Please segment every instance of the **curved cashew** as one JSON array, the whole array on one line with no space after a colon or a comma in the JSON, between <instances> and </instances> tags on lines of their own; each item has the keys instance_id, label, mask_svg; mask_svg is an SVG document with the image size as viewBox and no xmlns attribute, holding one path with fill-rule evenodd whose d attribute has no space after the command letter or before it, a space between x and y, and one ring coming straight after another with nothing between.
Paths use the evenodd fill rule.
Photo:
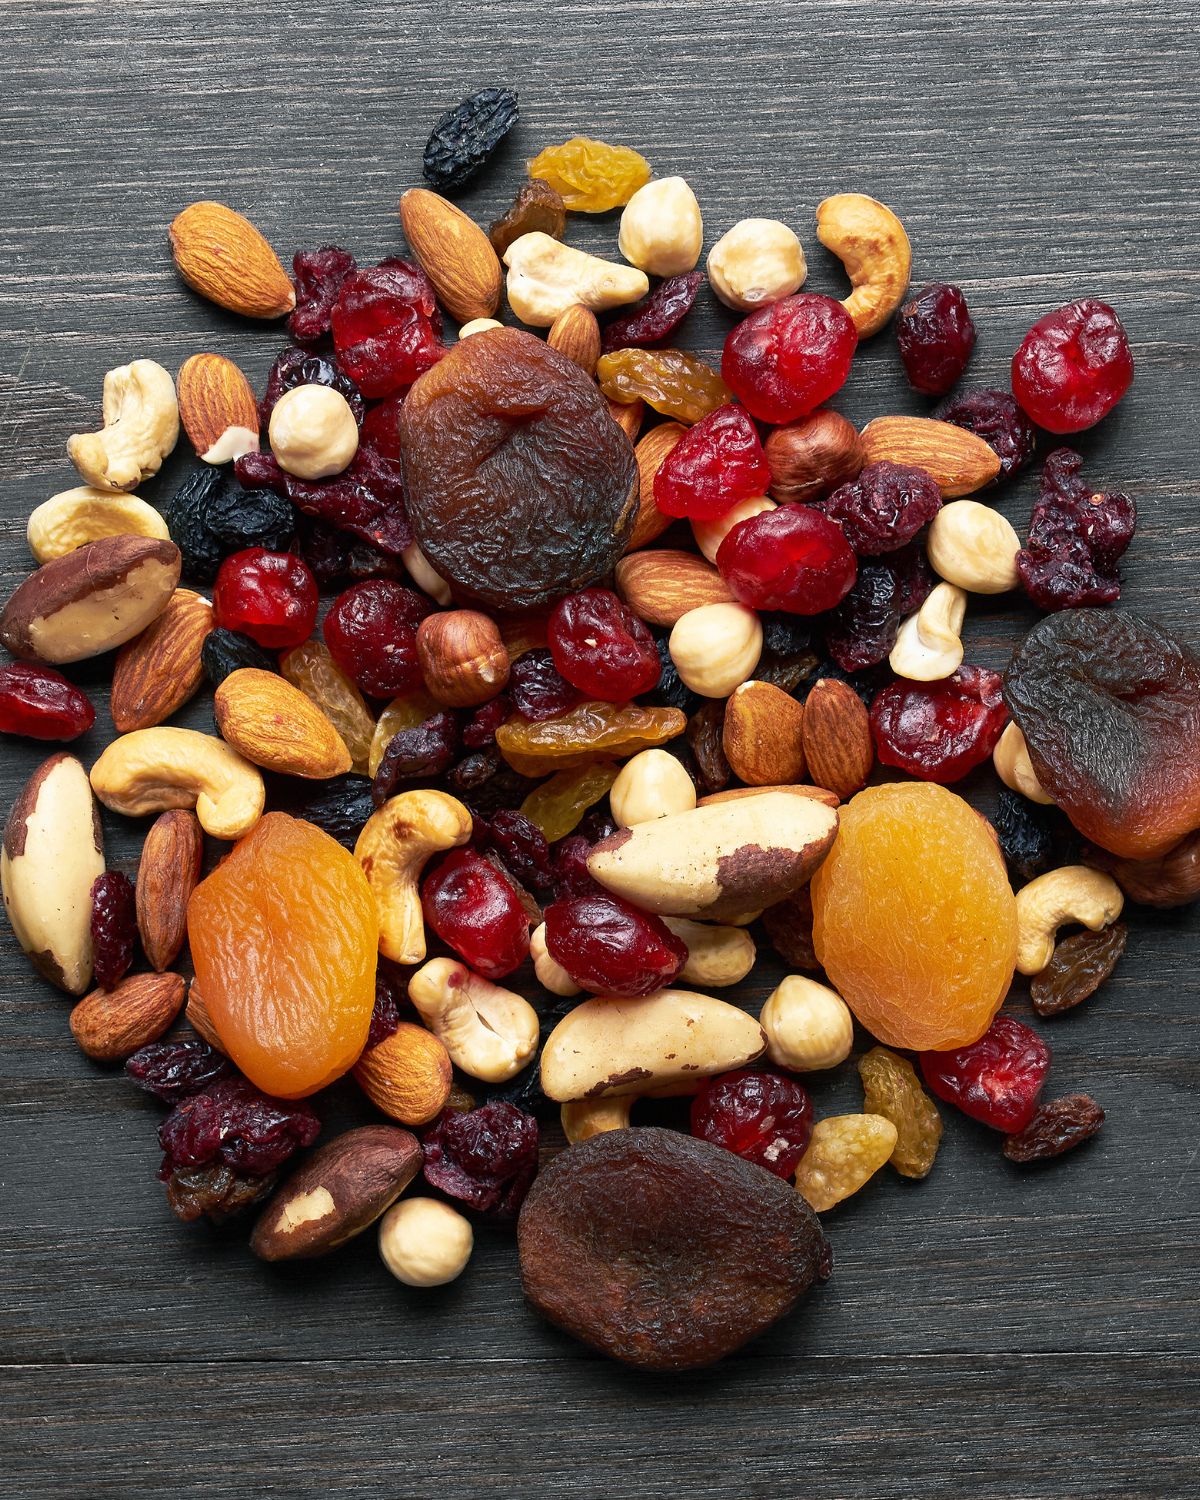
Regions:
<instances>
[{"instance_id":1,"label":"curved cashew","mask_svg":"<svg viewBox=\"0 0 1200 1500\"><path fill-rule=\"evenodd\" d=\"M569 1144L576 1144L587 1140L596 1135L614 1130L629 1128L632 1108L637 1096L624 1096L563 1102L560 1109L561 1124Z\"/></svg>"},{"instance_id":2,"label":"curved cashew","mask_svg":"<svg viewBox=\"0 0 1200 1500\"><path fill-rule=\"evenodd\" d=\"M958 499L945 504L935 517L928 532L927 549L929 560L936 572L948 582L974 593L997 594L1016 588L1019 582L1016 559L1022 545L1016 531L1004 516L990 506L971 499Z\"/></svg>"},{"instance_id":3,"label":"curved cashew","mask_svg":"<svg viewBox=\"0 0 1200 1500\"><path fill-rule=\"evenodd\" d=\"M848 193L827 198L817 207L816 224L819 241L841 260L854 290L843 302L863 339L882 329L902 300L908 285L911 266L911 247L904 226L892 210L876 200L862 194Z\"/></svg>"},{"instance_id":4,"label":"curved cashew","mask_svg":"<svg viewBox=\"0 0 1200 1500\"><path fill-rule=\"evenodd\" d=\"M158 472L165 457L173 451L179 435L179 415L174 383L168 372L154 361L142 359L109 371L104 378L102 409L104 425L100 432L72 435L67 442L68 454L86 483L104 491L128 491Z\"/></svg>"},{"instance_id":5,"label":"curved cashew","mask_svg":"<svg viewBox=\"0 0 1200 1500\"><path fill-rule=\"evenodd\" d=\"M401 551L401 559L413 583L439 605L448 606L452 601L452 594L449 585L434 569L415 541Z\"/></svg>"},{"instance_id":6,"label":"curved cashew","mask_svg":"<svg viewBox=\"0 0 1200 1500\"><path fill-rule=\"evenodd\" d=\"M1009 723L1000 737L993 754L994 767L1001 780L1005 785L1033 802L1043 805L1054 805L1054 800L1043 788L1032 765L1023 733L1015 722Z\"/></svg>"},{"instance_id":7,"label":"curved cashew","mask_svg":"<svg viewBox=\"0 0 1200 1500\"><path fill-rule=\"evenodd\" d=\"M512 311L522 322L534 327L549 327L566 308L578 303L596 312L641 299L649 290L649 278L640 270L612 263L569 246L538 230L516 238L502 257L508 267L507 294Z\"/></svg>"},{"instance_id":8,"label":"curved cashew","mask_svg":"<svg viewBox=\"0 0 1200 1500\"><path fill-rule=\"evenodd\" d=\"M916 681L937 681L951 676L961 664L963 657L961 633L966 608L967 596L964 590L950 583L942 583L934 588L916 613L908 618L901 627L889 658L889 664L897 676Z\"/></svg>"},{"instance_id":9,"label":"curved cashew","mask_svg":"<svg viewBox=\"0 0 1200 1500\"><path fill-rule=\"evenodd\" d=\"M80 486L56 494L33 510L26 525L29 548L40 565L65 555L94 540L117 535L135 535L158 540L171 540L166 522L158 511L135 495L100 490L89 486Z\"/></svg>"},{"instance_id":10,"label":"curved cashew","mask_svg":"<svg viewBox=\"0 0 1200 1500\"><path fill-rule=\"evenodd\" d=\"M433 790L411 790L391 798L369 818L358 837L354 851L375 896L380 918L380 952L387 958L403 965L422 962L427 951L418 879L431 854L466 844L472 830L472 815L462 803L448 794Z\"/></svg>"},{"instance_id":11,"label":"curved cashew","mask_svg":"<svg viewBox=\"0 0 1200 1500\"><path fill-rule=\"evenodd\" d=\"M688 959L678 978L683 982L708 987L724 987L739 983L753 968L756 957L756 947L753 937L742 927L734 925L708 924L677 917L663 917L665 924L688 948Z\"/></svg>"},{"instance_id":12,"label":"curved cashew","mask_svg":"<svg viewBox=\"0 0 1200 1500\"><path fill-rule=\"evenodd\" d=\"M536 1012L521 996L501 988L471 971L464 964L448 958L436 958L425 964L410 978L408 992L424 1023L441 1039L454 1064L469 1075L487 1082L504 1082L520 1071L536 1053L540 1029Z\"/></svg>"},{"instance_id":13,"label":"curved cashew","mask_svg":"<svg viewBox=\"0 0 1200 1500\"><path fill-rule=\"evenodd\" d=\"M849 1055L853 1041L853 1021L847 1005L834 990L805 976L792 975L785 978L766 1000L759 1019L767 1038L767 1055L776 1065L795 1071L815 1071L836 1067Z\"/></svg>"},{"instance_id":14,"label":"curved cashew","mask_svg":"<svg viewBox=\"0 0 1200 1500\"><path fill-rule=\"evenodd\" d=\"M1016 898L1018 929L1017 971L1025 975L1037 975L1048 965L1053 955L1058 928L1065 923L1078 923L1093 931L1099 931L1116 920L1122 910L1124 897L1120 888L1111 876L1082 865L1060 867L1036 878L1018 892Z\"/></svg>"},{"instance_id":15,"label":"curved cashew","mask_svg":"<svg viewBox=\"0 0 1200 1500\"><path fill-rule=\"evenodd\" d=\"M545 923L540 923L532 932L530 938L530 956L533 961L535 976L540 984L549 992L560 997L571 997L581 992L581 987L575 983L565 969L548 952L545 934Z\"/></svg>"},{"instance_id":16,"label":"curved cashew","mask_svg":"<svg viewBox=\"0 0 1200 1500\"><path fill-rule=\"evenodd\" d=\"M91 784L99 800L114 811L132 816L193 807L205 832L221 840L237 840L250 831L264 810L265 790L260 772L220 738L188 729L160 726L123 734L106 748L91 770Z\"/></svg>"}]
</instances>

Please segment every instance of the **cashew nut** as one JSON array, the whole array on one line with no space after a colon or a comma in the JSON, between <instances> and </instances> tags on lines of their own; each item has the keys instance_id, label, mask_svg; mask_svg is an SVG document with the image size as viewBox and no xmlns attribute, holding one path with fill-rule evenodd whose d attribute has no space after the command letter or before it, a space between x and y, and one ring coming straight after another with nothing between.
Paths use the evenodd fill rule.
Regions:
<instances>
[{"instance_id":1,"label":"cashew nut","mask_svg":"<svg viewBox=\"0 0 1200 1500\"><path fill-rule=\"evenodd\" d=\"M692 520L691 525L694 538L700 551L709 562L715 565L718 552L722 542L732 529L742 521L777 508L776 502L766 497L759 496L743 500L719 517L712 520Z\"/></svg>"},{"instance_id":2,"label":"cashew nut","mask_svg":"<svg viewBox=\"0 0 1200 1500\"><path fill-rule=\"evenodd\" d=\"M629 1128L632 1108L636 1100L635 1096L616 1097L564 1102L559 1109L563 1131L569 1143L576 1144L587 1140L596 1135L614 1130Z\"/></svg>"},{"instance_id":3,"label":"cashew nut","mask_svg":"<svg viewBox=\"0 0 1200 1500\"><path fill-rule=\"evenodd\" d=\"M466 844L473 827L472 815L462 803L448 794L434 790L409 790L390 799L370 817L357 838L354 851L375 896L380 918L380 952L387 958L402 965L420 963L426 955L425 931L418 882L422 869L432 854Z\"/></svg>"},{"instance_id":4,"label":"cashew nut","mask_svg":"<svg viewBox=\"0 0 1200 1500\"><path fill-rule=\"evenodd\" d=\"M497 986L451 958L436 958L423 965L409 980L408 995L426 1025L442 1040L453 1063L467 1074L487 1082L503 1082L515 1076L536 1053L540 1029L537 1013L521 996Z\"/></svg>"},{"instance_id":5,"label":"cashew nut","mask_svg":"<svg viewBox=\"0 0 1200 1500\"><path fill-rule=\"evenodd\" d=\"M707 257L706 268L714 292L725 305L733 309L748 312L791 295L803 284L807 274L806 260L798 237L786 224L774 219L748 218L737 223L714 244Z\"/></svg>"},{"instance_id":6,"label":"cashew nut","mask_svg":"<svg viewBox=\"0 0 1200 1500\"><path fill-rule=\"evenodd\" d=\"M948 582L976 594L999 594L1015 588L1019 582L1016 559L1022 545L1017 533L1005 517L992 507L971 499L959 499L945 504L935 517L928 532L927 549L929 560L936 572Z\"/></svg>"},{"instance_id":7,"label":"cashew nut","mask_svg":"<svg viewBox=\"0 0 1200 1500\"><path fill-rule=\"evenodd\" d=\"M516 238L502 257L509 268L506 293L514 314L523 322L534 327L549 327L564 310L578 303L596 312L638 300L649 292L649 278L640 270L612 263L569 246L538 230Z\"/></svg>"},{"instance_id":8,"label":"cashew nut","mask_svg":"<svg viewBox=\"0 0 1200 1500\"><path fill-rule=\"evenodd\" d=\"M91 785L103 805L124 815L136 816L173 809L194 809L204 831L216 839L237 840L250 831L264 810L265 790L260 772L220 738L188 729L160 726L123 734L107 747L91 770Z\"/></svg>"},{"instance_id":9,"label":"cashew nut","mask_svg":"<svg viewBox=\"0 0 1200 1500\"><path fill-rule=\"evenodd\" d=\"M497 319L486 317L479 317L468 321L460 327L458 336L460 342L467 337L503 326Z\"/></svg>"},{"instance_id":10,"label":"cashew nut","mask_svg":"<svg viewBox=\"0 0 1200 1500\"><path fill-rule=\"evenodd\" d=\"M549 992L561 997L569 997L580 993L580 986L575 983L565 969L548 952L545 934L545 923L540 923L532 932L530 938L530 956L533 962L535 975L539 983Z\"/></svg>"},{"instance_id":11,"label":"cashew nut","mask_svg":"<svg viewBox=\"0 0 1200 1500\"><path fill-rule=\"evenodd\" d=\"M762 651L763 635L762 626L756 612L739 603L712 603L687 611L674 625L669 640L669 652L681 679L688 688L705 697L724 698L752 676Z\"/></svg>"},{"instance_id":12,"label":"cashew nut","mask_svg":"<svg viewBox=\"0 0 1200 1500\"><path fill-rule=\"evenodd\" d=\"M767 1055L776 1065L795 1071L816 1071L836 1067L849 1055L853 1041L853 1020L847 1005L834 990L805 976L792 975L785 978L769 997L760 1013L760 1022L767 1036Z\"/></svg>"},{"instance_id":13,"label":"cashew nut","mask_svg":"<svg viewBox=\"0 0 1200 1500\"><path fill-rule=\"evenodd\" d=\"M1123 892L1111 876L1082 865L1060 867L1036 878L1017 892L1016 904L1018 927L1017 970L1024 975L1037 975L1048 965L1054 953L1057 930L1066 923L1078 923L1093 931L1099 931L1117 919L1123 907Z\"/></svg>"},{"instance_id":14,"label":"cashew nut","mask_svg":"<svg viewBox=\"0 0 1200 1500\"><path fill-rule=\"evenodd\" d=\"M966 608L967 596L964 590L950 583L941 583L934 588L916 613L908 618L901 627L889 658L889 664L896 676L915 681L937 681L951 676L961 664L963 657L961 633Z\"/></svg>"},{"instance_id":15,"label":"cashew nut","mask_svg":"<svg viewBox=\"0 0 1200 1500\"><path fill-rule=\"evenodd\" d=\"M678 976L682 982L709 987L725 987L739 983L753 968L756 956L756 945L750 934L742 927L734 925L708 924L677 917L663 917L665 924L688 948L688 960Z\"/></svg>"},{"instance_id":16,"label":"cashew nut","mask_svg":"<svg viewBox=\"0 0 1200 1500\"><path fill-rule=\"evenodd\" d=\"M619 827L630 827L636 824L694 808L696 804L696 789L688 772L677 758L665 750L653 748L636 754L621 768L609 792L611 814Z\"/></svg>"},{"instance_id":17,"label":"cashew nut","mask_svg":"<svg viewBox=\"0 0 1200 1500\"><path fill-rule=\"evenodd\" d=\"M1032 765L1024 735L1015 721L1009 723L1000 737L993 754L994 766L1001 780L1006 786L1032 801L1044 805L1053 805L1054 800L1043 788Z\"/></svg>"},{"instance_id":18,"label":"cashew nut","mask_svg":"<svg viewBox=\"0 0 1200 1500\"><path fill-rule=\"evenodd\" d=\"M911 245L902 223L889 207L863 194L849 193L829 197L818 206L816 220L819 241L841 260L854 290L842 303L854 322L861 339L880 331L904 298L911 269Z\"/></svg>"},{"instance_id":19,"label":"cashew nut","mask_svg":"<svg viewBox=\"0 0 1200 1500\"><path fill-rule=\"evenodd\" d=\"M104 426L100 432L72 435L67 442L68 454L85 482L104 491L128 491L159 471L164 459L173 451L179 435L179 415L174 383L167 371L154 361L142 359L109 371L104 378L102 408Z\"/></svg>"},{"instance_id":20,"label":"cashew nut","mask_svg":"<svg viewBox=\"0 0 1200 1500\"><path fill-rule=\"evenodd\" d=\"M435 570L415 540L402 550L401 559L413 583L439 605L446 606L452 602L452 595L449 585Z\"/></svg>"},{"instance_id":21,"label":"cashew nut","mask_svg":"<svg viewBox=\"0 0 1200 1500\"><path fill-rule=\"evenodd\" d=\"M703 224L700 209L693 190L682 177L676 176L649 182L635 192L626 205L621 217L618 243L621 254L634 266L650 274L668 277L691 271L699 259L703 241Z\"/></svg>"},{"instance_id":22,"label":"cashew nut","mask_svg":"<svg viewBox=\"0 0 1200 1500\"><path fill-rule=\"evenodd\" d=\"M90 486L79 486L56 494L36 508L29 517L27 535L30 550L40 565L63 556L94 540L117 535L133 535L169 541L169 532L165 521L159 512L136 496L97 489Z\"/></svg>"},{"instance_id":23,"label":"cashew nut","mask_svg":"<svg viewBox=\"0 0 1200 1500\"><path fill-rule=\"evenodd\" d=\"M302 479L315 480L341 473L356 455L359 442L358 424L345 395L329 386L310 382L295 386L280 397L271 413L268 436L273 455L283 470Z\"/></svg>"}]
</instances>

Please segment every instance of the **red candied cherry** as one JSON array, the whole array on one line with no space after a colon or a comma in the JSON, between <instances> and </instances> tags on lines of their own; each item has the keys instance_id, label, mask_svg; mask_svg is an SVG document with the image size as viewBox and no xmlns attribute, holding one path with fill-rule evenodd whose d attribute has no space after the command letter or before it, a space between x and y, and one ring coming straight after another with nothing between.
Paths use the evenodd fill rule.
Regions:
<instances>
[{"instance_id":1,"label":"red candied cherry","mask_svg":"<svg viewBox=\"0 0 1200 1500\"><path fill-rule=\"evenodd\" d=\"M455 950L469 967L489 980L498 980L513 972L526 959L529 949L529 917L512 883L490 861L468 846L449 852L425 878L421 897L425 920L441 940Z\"/></svg>"},{"instance_id":2,"label":"red candied cherry","mask_svg":"<svg viewBox=\"0 0 1200 1500\"><path fill-rule=\"evenodd\" d=\"M848 541L860 556L874 556L903 548L934 518L942 506L942 494L937 482L926 470L882 460L865 466L856 479L838 487L820 507L826 515L840 524Z\"/></svg>"},{"instance_id":3,"label":"red candied cherry","mask_svg":"<svg viewBox=\"0 0 1200 1500\"><path fill-rule=\"evenodd\" d=\"M757 310L732 329L725 341L722 362L722 376L739 401L760 421L784 425L813 411L841 388L849 373L858 338L854 322L841 303L821 294L799 293Z\"/></svg>"},{"instance_id":4,"label":"red candied cherry","mask_svg":"<svg viewBox=\"0 0 1200 1500\"><path fill-rule=\"evenodd\" d=\"M745 410L733 404L720 407L692 427L662 462L654 477L654 498L657 508L666 515L702 520L717 519L743 500L764 495L771 481L771 473L756 426Z\"/></svg>"},{"instance_id":5,"label":"red candied cherry","mask_svg":"<svg viewBox=\"0 0 1200 1500\"><path fill-rule=\"evenodd\" d=\"M662 670L654 639L645 625L611 590L591 587L558 601L548 621L548 642L554 665L565 681L590 698L622 703L656 687Z\"/></svg>"},{"instance_id":6,"label":"red candied cherry","mask_svg":"<svg viewBox=\"0 0 1200 1500\"><path fill-rule=\"evenodd\" d=\"M937 1097L958 1107L963 1113L991 1127L1009 1134L1022 1130L1032 1118L1050 1065L1050 1050L1040 1036L1028 1026L1008 1016L999 1015L979 1041L959 1049L920 1053L920 1065L925 1081Z\"/></svg>"},{"instance_id":7,"label":"red candied cherry","mask_svg":"<svg viewBox=\"0 0 1200 1500\"><path fill-rule=\"evenodd\" d=\"M717 567L737 600L753 608L812 615L834 608L847 594L856 580L857 560L840 526L810 506L786 505L742 521L732 529L722 542L717 555Z\"/></svg>"},{"instance_id":8,"label":"red candied cherry","mask_svg":"<svg viewBox=\"0 0 1200 1500\"><path fill-rule=\"evenodd\" d=\"M672 983L687 962L688 950L659 917L643 911L620 898L598 888L591 892L557 900L545 909L545 936L547 951L580 987L596 994L629 997L645 996Z\"/></svg>"},{"instance_id":9,"label":"red candied cherry","mask_svg":"<svg viewBox=\"0 0 1200 1500\"><path fill-rule=\"evenodd\" d=\"M870 721L880 764L902 769L915 777L944 784L955 783L991 755L1007 721L1000 674L982 667L962 666L944 680L929 682L896 681L879 693L871 706Z\"/></svg>"},{"instance_id":10,"label":"red candied cherry","mask_svg":"<svg viewBox=\"0 0 1200 1500\"><path fill-rule=\"evenodd\" d=\"M416 644L418 626L433 608L423 596L393 580L373 579L354 585L338 596L325 619L323 629L325 641L335 661L365 693L381 698L413 691L423 682Z\"/></svg>"},{"instance_id":11,"label":"red candied cherry","mask_svg":"<svg viewBox=\"0 0 1200 1500\"><path fill-rule=\"evenodd\" d=\"M390 396L412 383L442 358L441 317L430 282L421 269L395 257L347 278L332 309L331 323L334 346L341 366L368 399Z\"/></svg>"},{"instance_id":12,"label":"red candied cherry","mask_svg":"<svg viewBox=\"0 0 1200 1500\"><path fill-rule=\"evenodd\" d=\"M11 663L0 666L0 732L20 735L39 740L72 740L93 727L95 711L89 699L60 673L48 667L25 663Z\"/></svg>"},{"instance_id":13,"label":"red candied cherry","mask_svg":"<svg viewBox=\"0 0 1200 1500\"><path fill-rule=\"evenodd\" d=\"M896 325L897 344L907 379L916 391L929 395L943 395L958 381L967 365L976 341L976 332L965 297L960 288L949 284L932 284L924 287L901 308Z\"/></svg>"},{"instance_id":14,"label":"red candied cherry","mask_svg":"<svg viewBox=\"0 0 1200 1500\"><path fill-rule=\"evenodd\" d=\"M1121 400L1133 381L1134 367L1126 332L1114 309L1095 299L1082 299L1053 311L1037 321L1027 333L1012 361L1012 390L1019 404L1032 421L1056 435L1080 431L1095 425Z\"/></svg>"},{"instance_id":15,"label":"red candied cherry","mask_svg":"<svg viewBox=\"0 0 1200 1500\"><path fill-rule=\"evenodd\" d=\"M792 1177L809 1143L813 1126L813 1106L807 1090L794 1080L771 1074L745 1070L721 1074L709 1080L692 1102L690 1121L692 1135L720 1146L783 1178Z\"/></svg>"},{"instance_id":16,"label":"red candied cherry","mask_svg":"<svg viewBox=\"0 0 1200 1500\"><path fill-rule=\"evenodd\" d=\"M303 560L291 553L277 553L256 546L233 554L221 563L214 589L214 617L218 627L242 633L267 649L280 650L295 647L307 640L315 625L318 606L318 591L313 575Z\"/></svg>"}]
</instances>

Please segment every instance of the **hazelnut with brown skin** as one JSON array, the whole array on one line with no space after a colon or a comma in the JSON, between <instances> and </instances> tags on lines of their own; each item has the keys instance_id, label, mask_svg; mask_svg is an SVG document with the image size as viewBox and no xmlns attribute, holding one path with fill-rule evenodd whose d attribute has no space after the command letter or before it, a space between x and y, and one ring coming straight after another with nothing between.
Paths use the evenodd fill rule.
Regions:
<instances>
[{"instance_id":1,"label":"hazelnut with brown skin","mask_svg":"<svg viewBox=\"0 0 1200 1500\"><path fill-rule=\"evenodd\" d=\"M509 677L510 657L494 621L484 613L466 609L446 611L428 616L420 625L417 636L417 652L427 689L439 702L451 707L470 707L489 701L503 691Z\"/></svg>"},{"instance_id":2,"label":"hazelnut with brown skin","mask_svg":"<svg viewBox=\"0 0 1200 1500\"><path fill-rule=\"evenodd\" d=\"M771 474L770 493L779 503L811 502L822 498L838 486L857 477L865 463L865 452L859 435L852 423L835 411L822 408L797 421L775 429L766 440L765 451Z\"/></svg>"}]
</instances>

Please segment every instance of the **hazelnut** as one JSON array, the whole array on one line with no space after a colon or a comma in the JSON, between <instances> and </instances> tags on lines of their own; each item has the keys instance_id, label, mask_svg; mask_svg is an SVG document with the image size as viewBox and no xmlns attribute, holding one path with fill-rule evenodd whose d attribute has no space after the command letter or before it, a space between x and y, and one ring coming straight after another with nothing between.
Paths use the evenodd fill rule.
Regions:
<instances>
[{"instance_id":1,"label":"hazelnut","mask_svg":"<svg viewBox=\"0 0 1200 1500\"><path fill-rule=\"evenodd\" d=\"M798 237L788 226L777 220L750 218L739 222L715 243L707 258L707 271L715 293L722 302L735 310L750 311L788 296L797 291L806 278L807 268L804 253Z\"/></svg>"},{"instance_id":2,"label":"hazelnut","mask_svg":"<svg viewBox=\"0 0 1200 1500\"><path fill-rule=\"evenodd\" d=\"M271 449L277 461L286 472L303 479L314 480L338 474L346 468L357 451L359 439L358 424L344 395L330 387L318 384L304 384L285 392L272 411L268 433Z\"/></svg>"},{"instance_id":3,"label":"hazelnut","mask_svg":"<svg viewBox=\"0 0 1200 1500\"><path fill-rule=\"evenodd\" d=\"M612 815L619 827L630 827L638 823L689 810L696 806L696 789L687 771L678 759L665 750L650 748L632 757L619 772L609 792Z\"/></svg>"},{"instance_id":4,"label":"hazelnut","mask_svg":"<svg viewBox=\"0 0 1200 1500\"><path fill-rule=\"evenodd\" d=\"M851 422L835 411L822 408L797 421L772 430L766 441L765 450L771 474L770 492L779 503L809 502L822 498L840 485L858 477L867 459L859 434Z\"/></svg>"},{"instance_id":5,"label":"hazelnut","mask_svg":"<svg viewBox=\"0 0 1200 1500\"><path fill-rule=\"evenodd\" d=\"M693 191L682 177L675 176L650 182L635 192L622 213L618 241L621 254L636 267L650 274L668 277L691 271L699 259L703 241L703 224L700 209Z\"/></svg>"},{"instance_id":6,"label":"hazelnut","mask_svg":"<svg viewBox=\"0 0 1200 1500\"><path fill-rule=\"evenodd\" d=\"M431 1198L411 1197L394 1204L380 1220L379 1237L380 1255L389 1271L404 1284L416 1287L430 1287L443 1285L457 1278L465 1268L473 1250L473 1230L467 1219L447 1204Z\"/></svg>"},{"instance_id":7,"label":"hazelnut","mask_svg":"<svg viewBox=\"0 0 1200 1500\"><path fill-rule=\"evenodd\" d=\"M788 975L770 995L761 1012L760 1023L766 1035L768 1057L778 1066L798 1072L824 1070L838 1066L849 1055L853 1042L853 1021L848 1006L834 990L805 976Z\"/></svg>"},{"instance_id":8,"label":"hazelnut","mask_svg":"<svg viewBox=\"0 0 1200 1500\"><path fill-rule=\"evenodd\" d=\"M705 697L724 698L752 676L761 654L763 638L762 626L755 612L740 603L712 603L685 612L675 624L669 640L670 655L685 686Z\"/></svg>"},{"instance_id":9,"label":"hazelnut","mask_svg":"<svg viewBox=\"0 0 1200 1500\"><path fill-rule=\"evenodd\" d=\"M470 707L489 701L503 690L509 678L510 658L495 622L482 612L468 610L453 610L430 615L419 626L416 643L418 657L428 692L441 703L451 707Z\"/></svg>"}]
</instances>

